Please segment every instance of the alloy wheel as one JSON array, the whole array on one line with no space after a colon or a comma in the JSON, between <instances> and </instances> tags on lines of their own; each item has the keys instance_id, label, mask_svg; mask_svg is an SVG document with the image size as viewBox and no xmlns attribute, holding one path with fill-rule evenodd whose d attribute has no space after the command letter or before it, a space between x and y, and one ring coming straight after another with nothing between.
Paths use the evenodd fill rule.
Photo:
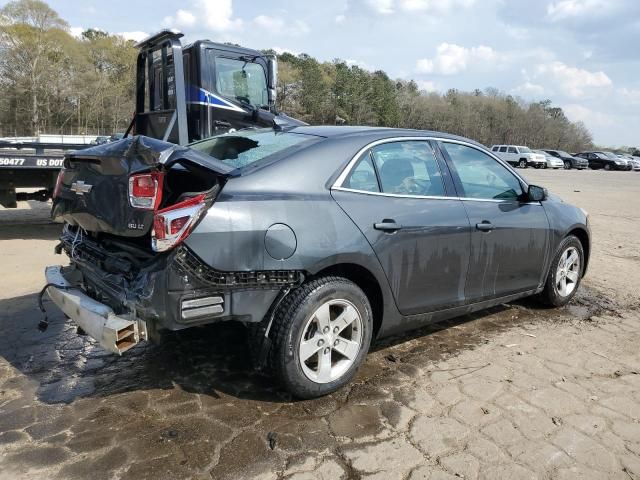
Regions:
<instances>
[{"instance_id":1,"label":"alloy wheel","mask_svg":"<svg viewBox=\"0 0 640 480\"><path fill-rule=\"evenodd\" d=\"M580 272L580 255L577 249L573 246L566 249L562 254L559 260L555 278L557 291L560 296L565 297L569 296L575 289L578 283Z\"/></svg>"},{"instance_id":2,"label":"alloy wheel","mask_svg":"<svg viewBox=\"0 0 640 480\"><path fill-rule=\"evenodd\" d=\"M564 164L564 169L568 170L571 169L571 163L569 161L565 161Z\"/></svg>"},{"instance_id":3,"label":"alloy wheel","mask_svg":"<svg viewBox=\"0 0 640 480\"><path fill-rule=\"evenodd\" d=\"M520 168L526 168L527 166L527 162L525 160L521 160L519 163Z\"/></svg>"},{"instance_id":4,"label":"alloy wheel","mask_svg":"<svg viewBox=\"0 0 640 480\"><path fill-rule=\"evenodd\" d=\"M347 372L354 363L362 347L363 323L362 316L356 307L349 301L342 299L332 299L322 304L310 317L305 324L299 347L299 357L300 365L306 377L310 380L317 383L328 383L338 379Z\"/></svg>"}]
</instances>

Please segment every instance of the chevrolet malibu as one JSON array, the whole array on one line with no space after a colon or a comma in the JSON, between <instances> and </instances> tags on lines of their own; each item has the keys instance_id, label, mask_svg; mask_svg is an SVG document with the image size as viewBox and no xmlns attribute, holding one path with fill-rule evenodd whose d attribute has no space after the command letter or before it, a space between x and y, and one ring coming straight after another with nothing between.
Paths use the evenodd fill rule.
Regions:
<instances>
[{"instance_id":1,"label":"chevrolet malibu","mask_svg":"<svg viewBox=\"0 0 640 480\"><path fill-rule=\"evenodd\" d=\"M307 399L332 392L349 382L366 355L372 340L535 294L550 306L562 306L573 298L587 267L591 247L587 213L532 185L486 148L468 139L436 132L357 127L303 127L237 131L182 147L138 135L67 155L58 179L52 210L53 219L65 223L57 253L66 253L71 264L46 268L47 292L54 303L84 331L110 351L120 354L144 340L153 340L164 332L230 320L246 324L256 367L269 369L294 396Z\"/></svg>"}]
</instances>

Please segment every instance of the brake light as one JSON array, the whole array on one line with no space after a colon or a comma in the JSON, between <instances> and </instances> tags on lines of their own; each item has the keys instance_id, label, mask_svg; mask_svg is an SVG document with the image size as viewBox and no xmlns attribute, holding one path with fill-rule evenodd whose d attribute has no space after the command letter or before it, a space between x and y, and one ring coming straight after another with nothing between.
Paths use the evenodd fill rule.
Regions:
<instances>
[{"instance_id":1,"label":"brake light","mask_svg":"<svg viewBox=\"0 0 640 480\"><path fill-rule=\"evenodd\" d=\"M55 186L53 194L53 198L56 198L59 194L61 189L63 176L64 174L64 168L62 168L59 172L57 177Z\"/></svg>"},{"instance_id":2,"label":"brake light","mask_svg":"<svg viewBox=\"0 0 640 480\"><path fill-rule=\"evenodd\" d=\"M206 205L205 200L205 195L201 194L187 200L158 211L155 215L154 220L152 234L152 247L154 251L159 252L165 251L175 247L186 238L197 221L205 210Z\"/></svg>"},{"instance_id":3,"label":"brake light","mask_svg":"<svg viewBox=\"0 0 640 480\"><path fill-rule=\"evenodd\" d=\"M132 175L129 179L129 199L131 207L149 210L155 210L160 204L162 196L162 186L164 176L162 172L154 172L150 173Z\"/></svg>"}]
</instances>

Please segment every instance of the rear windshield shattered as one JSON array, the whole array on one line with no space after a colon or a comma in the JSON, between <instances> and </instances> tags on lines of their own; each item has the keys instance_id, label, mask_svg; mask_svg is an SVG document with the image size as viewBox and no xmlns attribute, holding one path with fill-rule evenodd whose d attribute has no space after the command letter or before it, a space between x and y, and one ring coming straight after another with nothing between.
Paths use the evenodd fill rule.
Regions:
<instances>
[{"instance_id":1,"label":"rear windshield shattered","mask_svg":"<svg viewBox=\"0 0 640 480\"><path fill-rule=\"evenodd\" d=\"M271 129L240 131L224 134L191 144L190 147L215 158L235 168L241 168L252 164L258 161L284 153L288 149L318 140L315 136L278 131Z\"/></svg>"}]
</instances>

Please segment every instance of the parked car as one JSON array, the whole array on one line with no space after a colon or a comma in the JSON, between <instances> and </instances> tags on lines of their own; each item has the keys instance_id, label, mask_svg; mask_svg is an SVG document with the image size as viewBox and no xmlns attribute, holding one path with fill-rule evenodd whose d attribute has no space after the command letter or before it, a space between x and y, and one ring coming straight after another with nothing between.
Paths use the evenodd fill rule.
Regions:
<instances>
[{"instance_id":1,"label":"parked car","mask_svg":"<svg viewBox=\"0 0 640 480\"><path fill-rule=\"evenodd\" d=\"M106 143L110 141L110 138L106 136L97 136L96 139L91 142L92 145L101 145Z\"/></svg>"},{"instance_id":2,"label":"parked car","mask_svg":"<svg viewBox=\"0 0 640 480\"><path fill-rule=\"evenodd\" d=\"M619 170L630 170L630 166L626 160L617 157L615 154L607 155L607 152L595 151L590 152L582 152L577 154L577 156L588 160L589 166L592 169Z\"/></svg>"},{"instance_id":3,"label":"parked car","mask_svg":"<svg viewBox=\"0 0 640 480\"><path fill-rule=\"evenodd\" d=\"M544 155L534 153L527 146L507 145L495 145L491 147L491 151L503 160L513 166L517 166L521 168L526 168L530 166L539 168L547 164Z\"/></svg>"},{"instance_id":4,"label":"parked car","mask_svg":"<svg viewBox=\"0 0 640 480\"><path fill-rule=\"evenodd\" d=\"M631 166L631 170L638 171L640 170L640 158L632 156L633 155L623 154L616 154L618 157L623 159L627 161L630 165Z\"/></svg>"},{"instance_id":5,"label":"parked car","mask_svg":"<svg viewBox=\"0 0 640 480\"><path fill-rule=\"evenodd\" d=\"M546 152L542 150L533 150L533 152L539 154L544 155L546 163L543 168L551 168L556 169L565 167L563 161L556 157L551 155Z\"/></svg>"},{"instance_id":6,"label":"parked car","mask_svg":"<svg viewBox=\"0 0 640 480\"><path fill-rule=\"evenodd\" d=\"M118 354L161 332L234 319L248 326L256 364L268 368L296 397L307 398L327 394L348 383L365 357L372 340L535 294L551 306L565 305L574 296L587 269L591 247L587 212L561 201L541 187L532 185L482 145L467 139L442 133L360 127L305 127L247 130L217 136L183 147L140 136L68 154L53 201L52 218L65 222L59 249L69 255L70 265L46 268L47 291L56 306L107 349Z\"/></svg>"},{"instance_id":7,"label":"parked car","mask_svg":"<svg viewBox=\"0 0 640 480\"><path fill-rule=\"evenodd\" d=\"M584 158L578 157L561 150L545 149L544 151L549 154L560 159L563 163L564 169L568 170L573 168L581 170L589 168L589 162Z\"/></svg>"}]
</instances>

